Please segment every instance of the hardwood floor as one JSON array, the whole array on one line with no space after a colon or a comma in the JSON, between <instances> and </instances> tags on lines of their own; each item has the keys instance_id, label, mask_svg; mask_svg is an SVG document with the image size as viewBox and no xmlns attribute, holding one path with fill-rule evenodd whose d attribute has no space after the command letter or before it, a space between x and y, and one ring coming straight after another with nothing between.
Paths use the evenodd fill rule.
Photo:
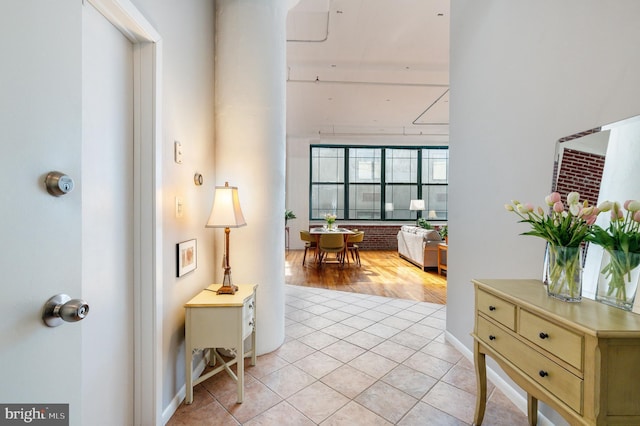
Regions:
<instances>
[{"instance_id":1,"label":"hardwood floor","mask_svg":"<svg viewBox=\"0 0 640 426\"><path fill-rule=\"evenodd\" d=\"M319 267L314 264L313 253L307 253L306 266L302 266L304 250L291 250L286 252L285 267L285 284L322 288L368 294L436 303L446 304L446 276L437 274L436 268L425 273L418 267L399 257L396 251L360 251L361 267L351 264L342 268L337 264L329 264Z\"/></svg>"}]
</instances>

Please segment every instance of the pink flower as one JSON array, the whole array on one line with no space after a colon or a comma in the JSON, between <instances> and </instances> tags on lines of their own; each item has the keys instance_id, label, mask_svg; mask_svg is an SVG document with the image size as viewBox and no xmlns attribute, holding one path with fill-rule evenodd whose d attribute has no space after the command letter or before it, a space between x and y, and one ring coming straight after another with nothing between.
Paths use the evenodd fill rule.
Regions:
<instances>
[{"instance_id":1,"label":"pink flower","mask_svg":"<svg viewBox=\"0 0 640 426\"><path fill-rule=\"evenodd\" d=\"M597 218L597 213L596 215L592 215L585 217L585 220L588 226L590 226L594 224Z\"/></svg>"},{"instance_id":2,"label":"pink flower","mask_svg":"<svg viewBox=\"0 0 640 426\"><path fill-rule=\"evenodd\" d=\"M562 213L564 210L564 206L562 202L560 201L556 201L553 205L553 211L557 213Z\"/></svg>"},{"instance_id":3,"label":"pink flower","mask_svg":"<svg viewBox=\"0 0 640 426\"><path fill-rule=\"evenodd\" d=\"M640 223L640 211L636 211L633 216L633 220Z\"/></svg>"},{"instance_id":4,"label":"pink flower","mask_svg":"<svg viewBox=\"0 0 640 426\"><path fill-rule=\"evenodd\" d=\"M635 212L640 211L640 202L635 200L627 200L629 201L625 202L625 209L629 210L627 211Z\"/></svg>"},{"instance_id":5,"label":"pink flower","mask_svg":"<svg viewBox=\"0 0 640 426\"><path fill-rule=\"evenodd\" d=\"M554 192L545 197L545 201L547 205L552 206L561 200L561 196L558 192Z\"/></svg>"}]
</instances>

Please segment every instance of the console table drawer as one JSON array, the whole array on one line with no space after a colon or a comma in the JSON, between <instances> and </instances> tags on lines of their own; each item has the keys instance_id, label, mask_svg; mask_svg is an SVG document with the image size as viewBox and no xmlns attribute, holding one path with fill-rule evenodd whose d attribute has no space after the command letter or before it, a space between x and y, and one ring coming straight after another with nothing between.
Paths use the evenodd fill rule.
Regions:
<instances>
[{"instance_id":1,"label":"console table drawer","mask_svg":"<svg viewBox=\"0 0 640 426\"><path fill-rule=\"evenodd\" d=\"M512 304L492 294L482 291L477 291L477 310L489 317L504 325L515 332L515 318L516 307Z\"/></svg>"},{"instance_id":2,"label":"console table drawer","mask_svg":"<svg viewBox=\"0 0 640 426\"><path fill-rule=\"evenodd\" d=\"M546 320L525 310L520 310L519 334L536 345L544 349L573 366L582 372L583 368L583 340L583 336Z\"/></svg>"},{"instance_id":3,"label":"console table drawer","mask_svg":"<svg viewBox=\"0 0 640 426\"><path fill-rule=\"evenodd\" d=\"M245 302L243 308L243 327L244 333L243 337L247 336L253 332L255 321L255 301L253 296Z\"/></svg>"},{"instance_id":4,"label":"console table drawer","mask_svg":"<svg viewBox=\"0 0 640 426\"><path fill-rule=\"evenodd\" d=\"M498 326L481 317L477 317L477 334L482 341L500 355L511 362L516 368L524 373L578 413L582 412L582 380L559 365L550 360L520 341Z\"/></svg>"}]
</instances>

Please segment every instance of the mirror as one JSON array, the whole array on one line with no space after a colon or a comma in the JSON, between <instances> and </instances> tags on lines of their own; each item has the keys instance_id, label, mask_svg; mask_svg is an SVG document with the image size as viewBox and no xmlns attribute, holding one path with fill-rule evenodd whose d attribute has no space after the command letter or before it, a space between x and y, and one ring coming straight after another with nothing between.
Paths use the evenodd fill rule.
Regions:
<instances>
[{"instance_id":1,"label":"mirror","mask_svg":"<svg viewBox=\"0 0 640 426\"><path fill-rule=\"evenodd\" d=\"M552 188L564 196L569 192L576 191L591 204L596 205L606 200L623 202L629 199L640 199L640 115L565 137L559 140L556 147ZM587 251L583 273L583 297L594 299L598 274L603 250L598 246L591 244ZM608 217L601 215L596 223L605 228L608 223ZM639 298L637 298L633 311L640 312Z\"/></svg>"}]
</instances>

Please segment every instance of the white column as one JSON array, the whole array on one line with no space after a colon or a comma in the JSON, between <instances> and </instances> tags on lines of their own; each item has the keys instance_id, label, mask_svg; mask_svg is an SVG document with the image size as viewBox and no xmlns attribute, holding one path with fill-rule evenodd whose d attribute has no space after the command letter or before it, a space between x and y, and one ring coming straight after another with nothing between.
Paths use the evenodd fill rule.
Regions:
<instances>
[{"instance_id":1,"label":"white column","mask_svg":"<svg viewBox=\"0 0 640 426\"><path fill-rule=\"evenodd\" d=\"M262 354L276 350L284 341L284 240L285 168L286 34L286 18L289 2L285 0L216 0L215 124L216 128L215 153L216 185L224 185L225 180L238 187L240 202L248 226L230 230L230 264L234 284L257 283L257 353ZM222 251L222 233L216 237L216 258L220 258ZM221 268L217 268L217 280L221 280Z\"/></svg>"}]
</instances>

